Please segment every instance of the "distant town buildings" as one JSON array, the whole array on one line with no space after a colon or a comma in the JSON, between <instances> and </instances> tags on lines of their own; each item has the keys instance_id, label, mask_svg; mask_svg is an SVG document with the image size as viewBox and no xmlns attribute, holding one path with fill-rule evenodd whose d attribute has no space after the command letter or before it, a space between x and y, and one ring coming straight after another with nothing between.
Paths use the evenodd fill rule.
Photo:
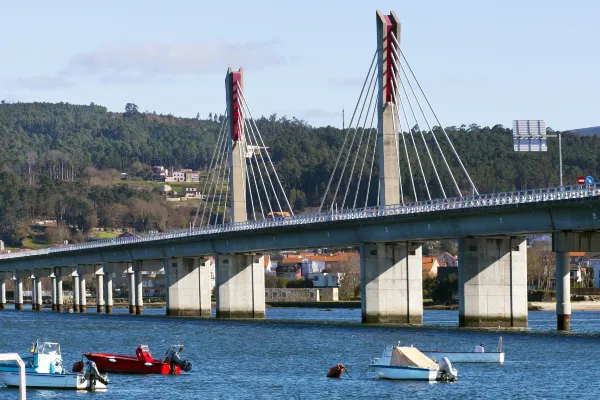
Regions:
<instances>
[{"instance_id":1,"label":"distant town buildings","mask_svg":"<svg viewBox=\"0 0 600 400\"><path fill-rule=\"evenodd\" d=\"M167 183L172 182L199 182L200 174L198 171L194 171L191 169L174 169L170 170L162 166L153 166L152 169L153 174L152 176L153 180L158 180L163 181Z\"/></svg>"}]
</instances>

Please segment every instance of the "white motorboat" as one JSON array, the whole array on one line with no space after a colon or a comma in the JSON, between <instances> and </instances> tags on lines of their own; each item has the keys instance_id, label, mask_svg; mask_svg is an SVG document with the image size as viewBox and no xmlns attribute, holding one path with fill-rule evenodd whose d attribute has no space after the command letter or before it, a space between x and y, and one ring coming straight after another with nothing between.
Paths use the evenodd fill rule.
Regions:
<instances>
[{"instance_id":1,"label":"white motorboat","mask_svg":"<svg viewBox=\"0 0 600 400\"><path fill-rule=\"evenodd\" d=\"M448 359L441 359L438 364L414 347L404 347L389 345L384 349L381 358L375 358L371 366L379 378L398 380L420 380L433 381L437 380L448 381L452 381L456 380L458 373L452 366Z\"/></svg>"},{"instance_id":2,"label":"white motorboat","mask_svg":"<svg viewBox=\"0 0 600 400\"><path fill-rule=\"evenodd\" d=\"M26 384L27 388L42 388L63 389L82 390L101 391L107 389L107 380L96 379L87 374L74 374L26 373ZM0 371L0 380L10 387L19 387L19 372Z\"/></svg>"},{"instance_id":3,"label":"white motorboat","mask_svg":"<svg viewBox=\"0 0 600 400\"><path fill-rule=\"evenodd\" d=\"M60 349L60 344L51 342L37 340L32 346L28 353L20 355L21 358L25 364L26 369L26 373L63 373L63 368L62 357ZM14 362L0 362L0 371L17 372L19 371L18 365Z\"/></svg>"},{"instance_id":4,"label":"white motorboat","mask_svg":"<svg viewBox=\"0 0 600 400\"><path fill-rule=\"evenodd\" d=\"M475 346L473 350L468 352L453 352L438 350L433 351L431 350L422 350L422 353L431 358L438 360L445 357L454 363L503 363L504 361L505 354L502 350L502 338L500 336L498 346L495 352L485 352L483 345Z\"/></svg>"},{"instance_id":5,"label":"white motorboat","mask_svg":"<svg viewBox=\"0 0 600 400\"><path fill-rule=\"evenodd\" d=\"M105 390L108 383L108 378L100 374L94 362L89 361L84 364L80 361L83 371L79 370L82 373L71 374L63 368L63 364L60 349L60 345L57 343L42 341L36 341L32 346L28 354L20 356L25 363L26 381L27 388L48 388L63 389L86 390ZM0 363L0 381L4 382L7 386L19 387L19 366L13 361Z\"/></svg>"}]
</instances>

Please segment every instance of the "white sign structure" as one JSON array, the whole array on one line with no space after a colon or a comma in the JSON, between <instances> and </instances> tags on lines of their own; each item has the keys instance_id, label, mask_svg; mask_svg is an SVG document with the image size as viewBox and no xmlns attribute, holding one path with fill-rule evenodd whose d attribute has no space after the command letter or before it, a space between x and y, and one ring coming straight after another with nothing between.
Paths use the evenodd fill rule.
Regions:
<instances>
[{"instance_id":1,"label":"white sign structure","mask_svg":"<svg viewBox=\"0 0 600 400\"><path fill-rule=\"evenodd\" d=\"M547 144L546 125L543 120L513 120L513 135L514 151L532 151L536 152L543 151L547 151Z\"/></svg>"}]
</instances>

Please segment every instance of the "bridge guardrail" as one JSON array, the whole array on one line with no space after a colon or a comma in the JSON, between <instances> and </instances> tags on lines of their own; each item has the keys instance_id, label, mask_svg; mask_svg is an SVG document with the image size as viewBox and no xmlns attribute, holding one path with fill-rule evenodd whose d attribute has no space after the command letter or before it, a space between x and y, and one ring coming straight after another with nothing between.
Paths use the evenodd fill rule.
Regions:
<instances>
[{"instance_id":1,"label":"bridge guardrail","mask_svg":"<svg viewBox=\"0 0 600 400\"><path fill-rule=\"evenodd\" d=\"M485 207L510 204L521 204L544 201L555 201L567 199L592 197L600 195L600 185L592 184L527 190L514 192L504 192L493 194L429 200L418 202L391 205L384 207L370 207L355 209L348 209L275 219L218 225L195 228L176 230L136 237L108 239L37 250L22 251L0 255L0 259L16 258L70 251L154 241L166 240L183 237L210 235L235 231L262 229L281 226L302 225L323 222L331 222L343 220L350 220L397 215L405 215L445 210Z\"/></svg>"}]
</instances>

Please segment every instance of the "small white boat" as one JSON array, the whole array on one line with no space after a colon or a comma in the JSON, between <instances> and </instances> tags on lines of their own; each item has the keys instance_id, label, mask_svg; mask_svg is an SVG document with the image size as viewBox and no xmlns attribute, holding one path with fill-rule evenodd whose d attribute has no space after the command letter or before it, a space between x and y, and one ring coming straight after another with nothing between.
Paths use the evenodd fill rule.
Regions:
<instances>
[{"instance_id":1,"label":"small white boat","mask_svg":"<svg viewBox=\"0 0 600 400\"><path fill-rule=\"evenodd\" d=\"M439 364L434 361L422 353L417 348L411 347L402 347L389 345L384 349L381 357L375 359L371 365L378 377L383 379L404 380L420 380L433 381L437 380L450 381L456 380L458 373L451 365L447 359L441 359Z\"/></svg>"},{"instance_id":2,"label":"small white boat","mask_svg":"<svg viewBox=\"0 0 600 400\"><path fill-rule=\"evenodd\" d=\"M502 337L500 337L497 349L495 352L485 352L483 345L476 346L471 352L451 352L439 350L432 351L430 350L422 350L422 353L431 358L438 360L445 357L454 363L503 363L504 361L505 354L502 350Z\"/></svg>"},{"instance_id":3,"label":"small white boat","mask_svg":"<svg viewBox=\"0 0 600 400\"><path fill-rule=\"evenodd\" d=\"M26 373L26 384L27 388L40 388L63 389L81 390L102 391L107 389L105 381L92 378L86 374L65 374L33 373ZM0 371L0 380L10 387L19 387L19 372Z\"/></svg>"},{"instance_id":4,"label":"small white boat","mask_svg":"<svg viewBox=\"0 0 600 400\"><path fill-rule=\"evenodd\" d=\"M63 368L62 357L59 344L37 340L27 354L21 356L26 368L26 384L28 388L45 388L87 390L105 390L108 383L108 378L100 374L94 362L89 361L85 363L80 362L83 371L78 370L82 373L71 374ZM10 387L19 387L19 369L17 363L11 362L0 362L0 380Z\"/></svg>"}]
</instances>

